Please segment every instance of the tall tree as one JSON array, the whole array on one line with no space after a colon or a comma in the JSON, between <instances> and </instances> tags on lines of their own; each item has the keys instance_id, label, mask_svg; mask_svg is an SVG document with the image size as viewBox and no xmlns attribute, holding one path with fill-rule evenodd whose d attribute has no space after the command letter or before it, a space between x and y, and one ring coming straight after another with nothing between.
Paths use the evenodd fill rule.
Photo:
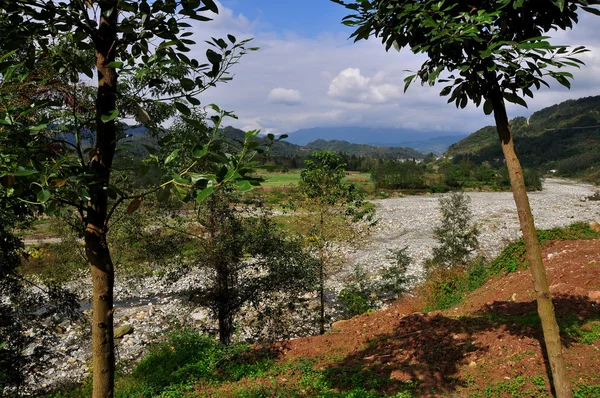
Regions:
<instances>
[{"instance_id":1,"label":"tall tree","mask_svg":"<svg viewBox=\"0 0 600 398\"><path fill-rule=\"evenodd\" d=\"M519 160L516 153L505 105L505 100L525 106L524 96L533 97L532 87L539 88L548 84L544 79L549 76L568 88L573 74L560 69L569 66L578 67L583 63L573 56L586 50L582 47L571 49L564 45L551 45L547 31L571 28L578 20L578 10L600 15L599 0L552 0L547 2L527 0L481 0L477 1L421 0L362 0L349 3L339 0L331 0L357 13L344 18L344 24L357 27L352 36L356 41L374 36L381 39L387 50L408 47L413 53L424 53L428 57L417 73L406 78L406 89L414 79L432 85L439 82L450 84L443 88L440 94L450 96L449 101L464 109L470 100L478 106L482 104L485 114L494 114L498 133L508 168L521 228L527 248L527 258L532 272L544 337L556 393L560 397L572 397L572 391L562 352L562 347L550 293Z\"/></svg>"},{"instance_id":2,"label":"tall tree","mask_svg":"<svg viewBox=\"0 0 600 398\"><path fill-rule=\"evenodd\" d=\"M134 1L118 0L52 2L37 0L1 1L3 41L0 66L1 80L0 132L6 137L20 137L27 145L23 148L2 148L3 153L13 152L16 160L14 169L2 174L7 186L12 186L14 179L25 179L37 189L37 200L49 210L58 205L71 205L78 210L83 225L86 254L91 265L93 284L92 350L93 356L93 397L112 397L114 387L113 296L114 268L106 238L113 209L129 200L128 212L136 211L145 193L123 191L110 179L119 140L125 135L119 119L135 119L148 126L155 127L170 114L160 111L158 104L168 102L186 117L191 114L189 106L199 105L196 95L219 82L228 80L227 71L247 50L247 40L238 42L230 34L226 40L214 38L208 43L212 46L206 53L209 62L201 63L185 55L193 44L190 20L195 23L210 21L208 15L219 12L213 0ZM51 95L38 89L53 77L32 73L40 61L49 63L56 74L68 74L75 90ZM81 73L97 79L96 90L88 97L90 104L81 114L82 95L75 85ZM64 52L55 52L56 45L62 40L71 43L71 50L92 53L93 65L81 60L64 58ZM35 95L26 103L17 100L19 95L5 89L11 85L19 89L32 88ZM69 139L57 139L58 132L73 136ZM174 175L163 187L173 183L178 176ZM209 184L204 180L203 190Z\"/></svg>"},{"instance_id":3,"label":"tall tree","mask_svg":"<svg viewBox=\"0 0 600 398\"><path fill-rule=\"evenodd\" d=\"M334 247L336 242L349 241L355 238L357 231L355 223L362 221L373 224L374 208L365 206L364 195L358 191L356 186L344 181L346 174L345 169L346 165L340 156L331 151L315 151L305 162L305 167L301 172L299 188L305 196L300 203L300 207L307 211L299 217L306 230L306 237L308 244L316 254L318 262L319 329L320 335L325 333L326 311L325 283L344 261Z\"/></svg>"}]
</instances>

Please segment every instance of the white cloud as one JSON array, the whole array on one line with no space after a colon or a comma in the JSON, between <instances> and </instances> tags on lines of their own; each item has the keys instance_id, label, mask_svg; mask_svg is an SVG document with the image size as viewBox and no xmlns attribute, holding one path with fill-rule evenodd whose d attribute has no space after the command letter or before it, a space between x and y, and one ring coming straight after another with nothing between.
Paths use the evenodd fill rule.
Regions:
<instances>
[{"instance_id":1,"label":"white cloud","mask_svg":"<svg viewBox=\"0 0 600 398\"><path fill-rule=\"evenodd\" d=\"M385 74L380 71L372 78L365 77L361 75L360 69L356 68L348 68L343 70L331 81L328 91L328 95L333 98L346 102L371 103L385 103L391 100L398 99L401 95L401 89L395 85L387 83L382 83L385 78Z\"/></svg>"},{"instance_id":2,"label":"white cloud","mask_svg":"<svg viewBox=\"0 0 600 398\"><path fill-rule=\"evenodd\" d=\"M270 103L277 104L290 105L297 105L301 104L302 100L300 92L296 90L279 87L272 89L269 93L267 100Z\"/></svg>"}]
</instances>

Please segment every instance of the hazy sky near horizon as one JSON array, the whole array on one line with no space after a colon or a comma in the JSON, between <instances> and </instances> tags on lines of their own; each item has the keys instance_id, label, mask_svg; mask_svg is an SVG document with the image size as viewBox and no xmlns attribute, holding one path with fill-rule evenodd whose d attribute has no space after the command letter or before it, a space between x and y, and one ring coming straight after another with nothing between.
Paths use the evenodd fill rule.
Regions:
<instances>
[{"instance_id":1,"label":"hazy sky near horizon","mask_svg":"<svg viewBox=\"0 0 600 398\"><path fill-rule=\"evenodd\" d=\"M220 12L211 22L194 24L195 40L199 43L210 37L223 37L230 32L239 39L253 38L252 45L261 49L244 56L232 70L233 81L208 89L200 98L204 104L213 103L238 115L238 120L231 119L225 124L244 129L260 129L264 132L284 133L310 127L351 126L400 128L439 133L443 135L472 132L493 122L493 118L471 105L461 111L438 94L442 86L431 87L415 84L404 94L402 81L409 73L404 70L416 70L424 59L405 50L399 53L393 50L387 53L379 40L373 39L356 43L347 39L353 30L340 24L341 20L348 13L346 9L328 0L222 0L218 3ZM573 70L575 77L570 91L556 83L551 83L551 88L539 90L534 99L528 99L529 108L509 105L509 117L527 116L539 109L565 100L600 94L600 17L585 14L579 24L570 32L551 32L556 44L585 45L592 51L579 57L588 65L579 70ZM193 55L202 60L205 47L199 44Z\"/></svg>"}]
</instances>

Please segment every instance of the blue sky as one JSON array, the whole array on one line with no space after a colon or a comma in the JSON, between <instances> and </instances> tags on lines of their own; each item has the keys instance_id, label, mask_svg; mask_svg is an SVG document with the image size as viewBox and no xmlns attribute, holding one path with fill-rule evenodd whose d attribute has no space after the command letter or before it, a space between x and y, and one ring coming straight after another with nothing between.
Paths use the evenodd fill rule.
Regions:
<instances>
[{"instance_id":1,"label":"blue sky","mask_svg":"<svg viewBox=\"0 0 600 398\"><path fill-rule=\"evenodd\" d=\"M254 38L252 43L261 49L244 56L233 69L233 81L207 90L199 99L205 104L214 103L238 115L239 120L231 120L229 124L245 130L256 129L277 134L291 132L302 128L356 126L406 129L448 135L470 133L486 125L493 124L493 118L471 105L460 111L439 96L440 87L413 85L405 95L403 79L409 74L406 70L416 70L424 60L423 56L416 56L407 51L386 53L380 42L374 39L354 43L347 38L353 30L341 25L341 19L349 13L345 8L328 0L219 0L220 13L211 22L194 25L194 37L199 44L193 55L202 61L204 50L201 43L209 37L223 37L230 33L239 38ZM600 17L584 16L574 30L553 34L556 43L587 46L591 51L581 56L588 66L573 72L576 78L570 91L557 84L536 93L535 99L528 101L529 108L509 105L509 117L526 116L539 109L570 99L600 94Z\"/></svg>"},{"instance_id":2,"label":"blue sky","mask_svg":"<svg viewBox=\"0 0 600 398\"><path fill-rule=\"evenodd\" d=\"M343 7L328 0L222 0L223 6L230 8L254 21L259 21L257 32L263 31L276 31L281 33L290 32L306 37L317 37L324 32L341 31L350 32L340 22L343 17L348 14Z\"/></svg>"}]
</instances>

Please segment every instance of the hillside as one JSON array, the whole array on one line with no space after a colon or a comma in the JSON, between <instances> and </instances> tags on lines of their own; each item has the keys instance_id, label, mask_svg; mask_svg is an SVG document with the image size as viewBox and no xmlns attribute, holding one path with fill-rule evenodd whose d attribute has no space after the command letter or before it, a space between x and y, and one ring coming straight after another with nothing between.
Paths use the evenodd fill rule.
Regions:
<instances>
[{"instance_id":1,"label":"hillside","mask_svg":"<svg viewBox=\"0 0 600 398\"><path fill-rule=\"evenodd\" d=\"M340 140L332 140L328 141L321 139L308 143L305 147L311 150L324 150L345 153L358 156L368 156L381 158L398 159L421 159L425 156L423 154L411 148L407 147L376 146L364 144L355 144Z\"/></svg>"},{"instance_id":2,"label":"hillside","mask_svg":"<svg viewBox=\"0 0 600 398\"><path fill-rule=\"evenodd\" d=\"M308 157L313 151L322 150L340 152L350 155L361 156L366 156L378 158L399 159L421 159L425 156L416 150L405 147L377 146L362 144L356 144L340 140L334 140L328 141L321 139L311 142L304 146L293 144L286 139L281 141L275 142L271 149L271 155L277 157ZM238 140L244 140L244 131L231 127L227 127L222 130L227 138ZM266 138L262 138L262 142L266 142Z\"/></svg>"},{"instance_id":3,"label":"hillside","mask_svg":"<svg viewBox=\"0 0 600 398\"><path fill-rule=\"evenodd\" d=\"M197 387L202 396L349 396L372 397L386 396L401 397L551 397L548 373L541 343L542 337L529 270L525 270L494 278L469 295L463 304L450 310L421 313L422 304L418 298L408 298L385 310L362 315L346 321L335 322L331 332L326 335L296 339L279 344L276 350L264 355L275 356L277 373L268 372L217 386L202 385ZM600 254L600 240L587 241L552 241L546 245L543 252L559 321L562 328L566 359L577 397L600 397L600 362L596 358L600 339L600 275L598 261Z\"/></svg>"},{"instance_id":4,"label":"hillside","mask_svg":"<svg viewBox=\"0 0 600 398\"><path fill-rule=\"evenodd\" d=\"M559 175L592 178L599 176L600 156L600 96L596 96L567 101L535 112L528 120L523 117L517 117L511 121L517 150L524 166L542 168L545 172L553 168ZM493 162L503 157L494 126L486 126L460 141L450 146L445 155L459 159L466 158L477 163L486 161Z\"/></svg>"}]
</instances>

